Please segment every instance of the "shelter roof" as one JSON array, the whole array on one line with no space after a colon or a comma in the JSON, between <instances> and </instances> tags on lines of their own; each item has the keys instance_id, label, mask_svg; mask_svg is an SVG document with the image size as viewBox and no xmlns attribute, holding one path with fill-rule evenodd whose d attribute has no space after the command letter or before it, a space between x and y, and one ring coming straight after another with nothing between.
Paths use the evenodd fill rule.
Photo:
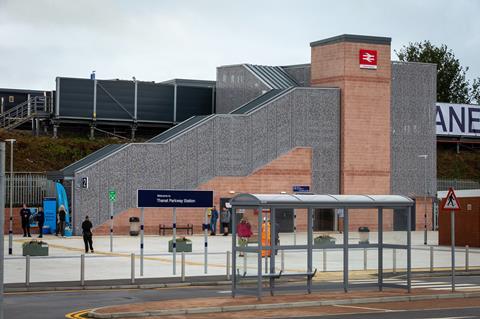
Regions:
<instances>
[{"instance_id":1,"label":"shelter roof","mask_svg":"<svg viewBox=\"0 0 480 319\"><path fill-rule=\"evenodd\" d=\"M315 207L320 208L393 208L410 207L414 205L414 201L406 196L396 195L341 195L319 194L306 195L298 194L239 194L233 198L230 202L233 206L244 207L282 207L311 208Z\"/></svg>"}]
</instances>

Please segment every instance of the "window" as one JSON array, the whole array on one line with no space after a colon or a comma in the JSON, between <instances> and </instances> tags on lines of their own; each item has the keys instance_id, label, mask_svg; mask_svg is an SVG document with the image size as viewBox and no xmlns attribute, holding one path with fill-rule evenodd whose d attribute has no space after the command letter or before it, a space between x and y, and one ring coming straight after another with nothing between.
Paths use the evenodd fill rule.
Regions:
<instances>
[{"instance_id":1,"label":"window","mask_svg":"<svg viewBox=\"0 0 480 319\"><path fill-rule=\"evenodd\" d=\"M9 103L14 103L14 96L9 96Z\"/></svg>"}]
</instances>

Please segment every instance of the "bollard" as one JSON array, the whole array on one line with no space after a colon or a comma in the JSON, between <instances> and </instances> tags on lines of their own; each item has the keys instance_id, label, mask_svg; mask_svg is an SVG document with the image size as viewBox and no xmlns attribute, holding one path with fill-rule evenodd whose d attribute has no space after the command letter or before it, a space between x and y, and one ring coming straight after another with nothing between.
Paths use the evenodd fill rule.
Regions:
<instances>
[{"instance_id":1,"label":"bollard","mask_svg":"<svg viewBox=\"0 0 480 319\"><path fill-rule=\"evenodd\" d=\"M85 284L85 254L81 254L80 269L80 280L81 286L84 286Z\"/></svg>"},{"instance_id":2,"label":"bollard","mask_svg":"<svg viewBox=\"0 0 480 319\"><path fill-rule=\"evenodd\" d=\"M285 264L285 256L283 248L281 251L281 272L284 272L285 266L284 268Z\"/></svg>"},{"instance_id":3,"label":"bollard","mask_svg":"<svg viewBox=\"0 0 480 319\"><path fill-rule=\"evenodd\" d=\"M181 254L181 281L184 282L185 282L185 252L182 251Z\"/></svg>"},{"instance_id":4,"label":"bollard","mask_svg":"<svg viewBox=\"0 0 480 319\"><path fill-rule=\"evenodd\" d=\"M430 272L433 272L434 270L434 247L432 246L430 246Z\"/></svg>"},{"instance_id":5,"label":"bollard","mask_svg":"<svg viewBox=\"0 0 480 319\"><path fill-rule=\"evenodd\" d=\"M466 245L465 248L465 271L469 271L469 245Z\"/></svg>"},{"instance_id":6,"label":"bollard","mask_svg":"<svg viewBox=\"0 0 480 319\"><path fill-rule=\"evenodd\" d=\"M396 269L397 267L396 268L396 263L397 257L396 250L394 247L393 252L393 274L396 274L397 273Z\"/></svg>"},{"instance_id":7,"label":"bollard","mask_svg":"<svg viewBox=\"0 0 480 319\"><path fill-rule=\"evenodd\" d=\"M231 254L230 251L227 251L226 258L226 274L227 280L230 280L230 257L231 259L230 254Z\"/></svg>"},{"instance_id":8,"label":"bollard","mask_svg":"<svg viewBox=\"0 0 480 319\"><path fill-rule=\"evenodd\" d=\"M246 273L247 271L247 254L248 253L244 252L243 257L243 272Z\"/></svg>"},{"instance_id":9,"label":"bollard","mask_svg":"<svg viewBox=\"0 0 480 319\"><path fill-rule=\"evenodd\" d=\"M133 252L131 255L131 284L134 284L135 282L135 255Z\"/></svg>"},{"instance_id":10,"label":"bollard","mask_svg":"<svg viewBox=\"0 0 480 319\"><path fill-rule=\"evenodd\" d=\"M26 257L26 266L25 271L26 269L25 277L25 281L26 287L29 287L30 285L30 257L28 254Z\"/></svg>"},{"instance_id":11,"label":"bollard","mask_svg":"<svg viewBox=\"0 0 480 319\"><path fill-rule=\"evenodd\" d=\"M326 249L323 249L323 272L326 272L327 266L327 256Z\"/></svg>"},{"instance_id":12,"label":"bollard","mask_svg":"<svg viewBox=\"0 0 480 319\"><path fill-rule=\"evenodd\" d=\"M264 264L265 268L265 272L263 273L267 274L269 273L268 266L268 256L265 256L265 262Z\"/></svg>"},{"instance_id":13,"label":"bollard","mask_svg":"<svg viewBox=\"0 0 480 319\"><path fill-rule=\"evenodd\" d=\"M367 248L363 248L363 252L364 266L364 270L367 270Z\"/></svg>"}]
</instances>

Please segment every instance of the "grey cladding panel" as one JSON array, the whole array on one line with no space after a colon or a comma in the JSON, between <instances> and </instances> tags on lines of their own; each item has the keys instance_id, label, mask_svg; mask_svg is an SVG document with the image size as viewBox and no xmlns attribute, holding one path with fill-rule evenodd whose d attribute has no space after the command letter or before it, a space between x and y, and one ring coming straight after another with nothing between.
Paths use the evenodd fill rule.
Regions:
<instances>
[{"instance_id":1,"label":"grey cladding panel","mask_svg":"<svg viewBox=\"0 0 480 319\"><path fill-rule=\"evenodd\" d=\"M134 112L134 86L133 82L125 81L115 81L97 80L97 119L115 119L132 120Z\"/></svg>"},{"instance_id":2,"label":"grey cladding panel","mask_svg":"<svg viewBox=\"0 0 480 319\"><path fill-rule=\"evenodd\" d=\"M212 120L200 125L196 130L198 138L198 173L199 183L203 183L209 180L215 176L214 170L215 150L214 144L215 140L214 121Z\"/></svg>"},{"instance_id":3,"label":"grey cladding panel","mask_svg":"<svg viewBox=\"0 0 480 319\"><path fill-rule=\"evenodd\" d=\"M96 116L98 120L127 121L134 121L135 114L134 109L135 85L134 81L112 80L97 80L97 91ZM142 122L173 122L174 96L174 86L170 84L163 84L137 81L137 121ZM94 81L88 79L58 78L60 84L59 97L60 101L59 118L72 117L82 119L93 119L94 93ZM182 121L194 115L212 114L212 87L202 87L179 86L177 94L177 121Z\"/></svg>"},{"instance_id":4,"label":"grey cladding panel","mask_svg":"<svg viewBox=\"0 0 480 319\"><path fill-rule=\"evenodd\" d=\"M171 148L170 161L171 187L173 189L185 189L186 177L186 168L187 164L186 153L187 141L186 136L182 136L169 143Z\"/></svg>"},{"instance_id":5,"label":"grey cladding panel","mask_svg":"<svg viewBox=\"0 0 480 319\"><path fill-rule=\"evenodd\" d=\"M59 112L60 116L72 117L93 118L93 99L94 81L85 79L61 78L57 78L60 83L60 107Z\"/></svg>"},{"instance_id":6,"label":"grey cladding panel","mask_svg":"<svg viewBox=\"0 0 480 319\"><path fill-rule=\"evenodd\" d=\"M310 64L305 64L307 65L302 65L286 66L282 67L298 84L300 86L304 87L308 87L310 86L311 76L311 68Z\"/></svg>"},{"instance_id":7,"label":"grey cladding panel","mask_svg":"<svg viewBox=\"0 0 480 319\"><path fill-rule=\"evenodd\" d=\"M425 177L427 182L427 189L430 195L434 194L436 190L436 142L435 119L436 83L436 66L429 64L393 62L392 67L392 108L391 115L392 134L391 139L392 143L391 158L392 172L391 185L393 194L408 194L425 195ZM418 155L428 155L426 161Z\"/></svg>"},{"instance_id":8,"label":"grey cladding panel","mask_svg":"<svg viewBox=\"0 0 480 319\"><path fill-rule=\"evenodd\" d=\"M270 90L270 88L263 83L242 65L237 65L233 66L226 66L217 68L216 106L216 113L223 114L228 113L251 100Z\"/></svg>"},{"instance_id":9,"label":"grey cladding panel","mask_svg":"<svg viewBox=\"0 0 480 319\"><path fill-rule=\"evenodd\" d=\"M145 82L138 82L138 93L137 91L138 99L137 104L138 110L137 112L139 120L160 121L173 121L173 111L174 87L170 85L161 84Z\"/></svg>"},{"instance_id":10,"label":"grey cladding panel","mask_svg":"<svg viewBox=\"0 0 480 319\"><path fill-rule=\"evenodd\" d=\"M269 157L268 133L268 129L267 125L268 121L268 108L263 108L251 114L252 140L252 163L253 167L260 167L268 162Z\"/></svg>"},{"instance_id":11,"label":"grey cladding panel","mask_svg":"<svg viewBox=\"0 0 480 319\"><path fill-rule=\"evenodd\" d=\"M177 121L182 121L194 115L207 115L212 113L212 104L213 100L212 96L213 92L212 88L179 86L177 88Z\"/></svg>"}]
</instances>

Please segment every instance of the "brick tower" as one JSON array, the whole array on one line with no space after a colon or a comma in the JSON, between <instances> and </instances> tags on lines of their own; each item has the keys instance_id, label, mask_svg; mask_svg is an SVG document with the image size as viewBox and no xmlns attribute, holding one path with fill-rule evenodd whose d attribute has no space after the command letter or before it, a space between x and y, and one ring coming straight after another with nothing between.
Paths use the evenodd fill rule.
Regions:
<instances>
[{"instance_id":1,"label":"brick tower","mask_svg":"<svg viewBox=\"0 0 480 319\"><path fill-rule=\"evenodd\" d=\"M322 87L339 87L341 91L341 141L340 190L341 194L390 194L391 190L390 184L391 172L390 147L391 143L390 139L391 81L390 38L352 35L343 35L311 43L311 85Z\"/></svg>"}]
</instances>

